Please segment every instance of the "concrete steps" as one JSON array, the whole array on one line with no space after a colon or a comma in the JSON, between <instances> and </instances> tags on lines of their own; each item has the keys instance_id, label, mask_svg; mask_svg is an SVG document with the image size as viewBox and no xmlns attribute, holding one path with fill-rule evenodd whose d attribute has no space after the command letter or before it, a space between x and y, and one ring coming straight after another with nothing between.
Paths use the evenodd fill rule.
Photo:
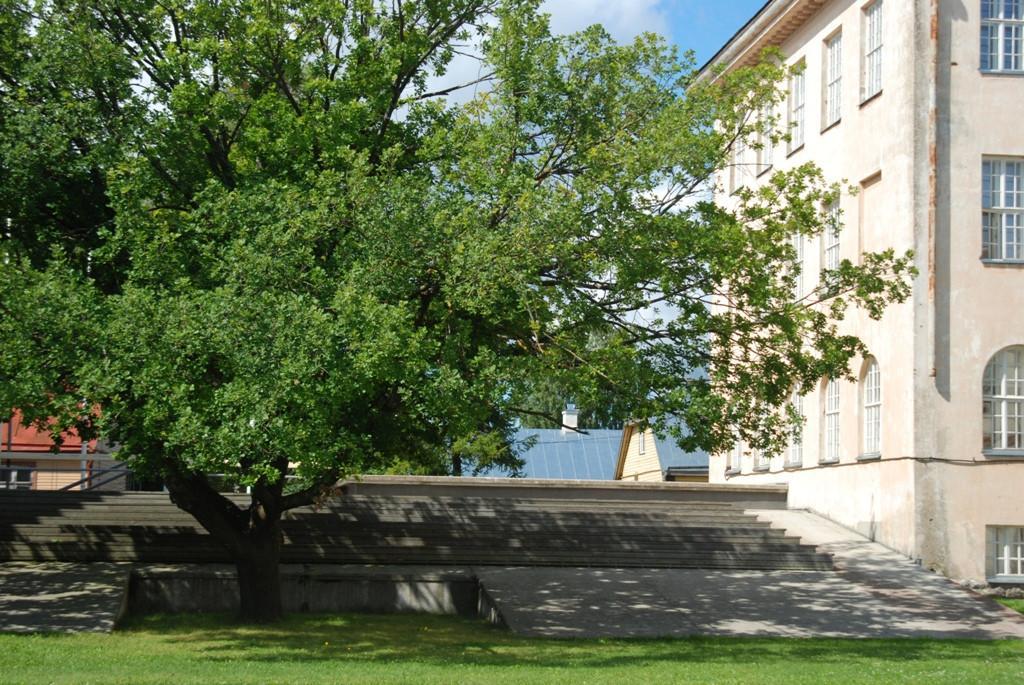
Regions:
<instances>
[{"instance_id":1,"label":"concrete steps","mask_svg":"<svg viewBox=\"0 0 1024 685\"><path fill-rule=\"evenodd\" d=\"M543 566L720 569L832 569L831 559L755 517L714 490L635 490L645 495L636 500L604 487L585 499L569 485L573 498L557 499L552 489L511 489L503 483L493 498L478 487L468 490L447 484L440 495L428 483L411 492L409 484L394 492L376 482L370 488L361 482L321 508L290 511L283 522L282 562L304 564L403 564L453 566ZM162 493L49 493L0 491L0 561L118 561L168 563L229 561L225 552L191 517L178 509Z\"/></svg>"}]
</instances>

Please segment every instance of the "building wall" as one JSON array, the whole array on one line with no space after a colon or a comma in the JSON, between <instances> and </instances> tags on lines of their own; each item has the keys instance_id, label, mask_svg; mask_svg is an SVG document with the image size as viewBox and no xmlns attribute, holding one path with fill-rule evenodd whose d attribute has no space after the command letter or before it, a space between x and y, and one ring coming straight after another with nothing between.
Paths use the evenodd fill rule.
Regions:
<instances>
[{"instance_id":1,"label":"building wall","mask_svg":"<svg viewBox=\"0 0 1024 685\"><path fill-rule=\"evenodd\" d=\"M1011 345L1024 345L1024 331L1016 314L1024 305L1024 265L990 265L981 261L982 163L984 156L1024 157L1024 138L1020 134L1019 112L1024 111L1024 76L980 72L980 3L942 0L940 7L937 95L937 209L935 221L934 373L920 403L926 404L934 457L942 461L922 465L917 482L919 505L919 553L925 564L955 578L981 580L985 579L985 526L992 525L1024 526L1024 459L986 456L982 451L982 380L985 367L994 354Z\"/></svg>"},{"instance_id":2,"label":"building wall","mask_svg":"<svg viewBox=\"0 0 1024 685\"><path fill-rule=\"evenodd\" d=\"M916 488L920 491L918 513L919 519L930 534L921 536L925 542L920 553L924 565L955 579L982 581L986 580L986 562L989 552L986 548L986 526L1024 526L1024 512L1021 500L1024 475L1020 463L994 463L982 464L933 462L920 465Z\"/></svg>"},{"instance_id":3,"label":"building wall","mask_svg":"<svg viewBox=\"0 0 1024 685\"><path fill-rule=\"evenodd\" d=\"M843 181L854 189L842 196L841 258L859 262L863 252L893 248L898 254L916 248L915 112L920 94L915 87L915 71L903 67L916 63L916 2L885 2L883 28L883 91L868 101L861 103L861 44L863 1L838 0L828 3L780 46L790 64L806 62L806 134L803 148L789 153L785 142L775 152L776 167L783 168L812 161L832 180ZM915 407L914 363L914 301L890 307L880 321L871 320L864 312L850 308L839 332L857 334L865 343L881 370L883 414L880 461L861 462L862 434L861 385L840 380L840 464L823 466L824 383L803 397L804 425L802 467L787 467L787 455L772 459L768 472L754 473L754 455L744 454L740 475L725 476L723 454L712 457L711 478L712 482L789 483L791 506L812 509L909 555L914 552L915 535L913 458L915 450L913 427ZM843 35L842 114L840 122L823 131L825 41L839 31ZM813 288L823 264L823 244L805 244L804 289ZM865 367L865 360L857 359L850 370L859 378Z\"/></svg>"},{"instance_id":4,"label":"building wall","mask_svg":"<svg viewBox=\"0 0 1024 685\"><path fill-rule=\"evenodd\" d=\"M15 468L23 467L27 470L31 469L30 479L31 489L44 490L56 490L80 480L83 476L80 459L70 459L54 458L49 455L28 455L17 458L10 458L4 457L0 462L5 467ZM6 469L4 475L8 475Z\"/></svg>"},{"instance_id":5,"label":"building wall","mask_svg":"<svg viewBox=\"0 0 1024 685\"><path fill-rule=\"evenodd\" d=\"M621 480L648 481L663 481L663 476L661 466L657 453L653 432L648 429L643 432L631 430L625 459L623 465ZM640 449L642 439L644 443L644 454Z\"/></svg>"},{"instance_id":6,"label":"building wall","mask_svg":"<svg viewBox=\"0 0 1024 685\"><path fill-rule=\"evenodd\" d=\"M850 528L909 556L914 556L917 520L915 505L916 461L909 459L885 459L861 463L842 463L834 465L811 465L798 469L782 470L778 459L773 459L769 472L752 472L752 457L746 456L742 474L722 478L716 477L711 482L766 485L771 484L787 484L789 488L788 505L792 508L810 510Z\"/></svg>"},{"instance_id":7,"label":"building wall","mask_svg":"<svg viewBox=\"0 0 1024 685\"><path fill-rule=\"evenodd\" d=\"M1024 139L1019 132L1019 115L1024 109L1024 76L980 73L980 2L955 0L885 1L883 95L859 106L859 11L869 3L833 0L781 46L790 60L807 59L807 144L783 163L815 160L830 178L846 178L862 188L860 196L844 199L843 257L854 258L862 250L884 249L887 238L898 251L913 247L918 270L912 301L889 309L881 322L872 322L861 313L851 312L841 331L858 334L878 361L882 375L882 445L880 461L859 461L862 417L859 387L845 382L841 390L841 464L821 467L823 409L820 389L806 396L803 467L787 469L784 457L773 459L768 472L754 473L754 455L743 455L741 474L725 475L723 455L712 458L712 482L788 482L791 506L810 508L922 561L925 565L958 579L983 580L986 576L986 526L1024 526L1024 457L988 456L982 453L982 377L986 364L1001 348L1024 343L1019 314L1024 303L1024 265L988 265L981 261L981 169L983 156L1024 157ZM844 104L841 124L820 132L822 42L841 25L844 37ZM808 272L819 269L820 251L808 250Z\"/></svg>"},{"instance_id":8,"label":"building wall","mask_svg":"<svg viewBox=\"0 0 1024 685\"><path fill-rule=\"evenodd\" d=\"M82 479L81 463L79 459L66 460L62 459L37 462L36 467L40 470L35 473L33 479L33 489L40 490L58 490Z\"/></svg>"}]
</instances>

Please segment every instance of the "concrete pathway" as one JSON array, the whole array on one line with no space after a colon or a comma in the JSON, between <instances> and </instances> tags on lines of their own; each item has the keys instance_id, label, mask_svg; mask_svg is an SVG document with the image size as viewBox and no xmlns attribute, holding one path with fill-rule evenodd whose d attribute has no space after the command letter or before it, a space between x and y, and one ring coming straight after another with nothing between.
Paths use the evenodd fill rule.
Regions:
<instances>
[{"instance_id":1,"label":"concrete pathway","mask_svg":"<svg viewBox=\"0 0 1024 685\"><path fill-rule=\"evenodd\" d=\"M44 563L12 563L0 563L0 632L110 632L125 606L131 564L50 562Z\"/></svg>"},{"instance_id":2,"label":"concrete pathway","mask_svg":"<svg viewBox=\"0 0 1024 685\"><path fill-rule=\"evenodd\" d=\"M564 637L613 637L710 635L874 638L887 637L991 638L1024 638L1024 617L914 565L904 557L820 517L803 511L756 511L761 518L835 555L836 571L715 571L663 569L475 568L482 585L510 629L522 634Z\"/></svg>"}]
</instances>

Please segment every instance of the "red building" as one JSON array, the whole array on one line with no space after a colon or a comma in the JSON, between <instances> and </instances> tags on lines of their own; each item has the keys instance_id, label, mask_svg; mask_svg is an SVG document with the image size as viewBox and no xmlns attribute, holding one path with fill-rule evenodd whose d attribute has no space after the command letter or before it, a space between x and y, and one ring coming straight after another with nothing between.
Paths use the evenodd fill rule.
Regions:
<instances>
[{"instance_id":1,"label":"red building","mask_svg":"<svg viewBox=\"0 0 1024 685\"><path fill-rule=\"evenodd\" d=\"M85 443L73 432L64 433L61 446L56 449L49 434L31 425L25 425L19 412L15 411L13 416L8 420L0 422L0 489L33 489L56 490L72 485L77 490L95 474L100 465L98 460L103 459L105 466L109 461L109 455L99 453L96 439Z\"/></svg>"}]
</instances>

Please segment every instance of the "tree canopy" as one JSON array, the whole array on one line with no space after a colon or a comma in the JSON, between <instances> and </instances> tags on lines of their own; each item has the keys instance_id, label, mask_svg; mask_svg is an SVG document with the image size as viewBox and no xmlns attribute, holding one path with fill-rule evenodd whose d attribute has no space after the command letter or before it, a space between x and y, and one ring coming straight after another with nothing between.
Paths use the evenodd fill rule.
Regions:
<instances>
[{"instance_id":1,"label":"tree canopy","mask_svg":"<svg viewBox=\"0 0 1024 685\"><path fill-rule=\"evenodd\" d=\"M553 36L535 0L3 0L0 52L0 208L10 224L0 271L0 403L40 422L107 437L135 470L164 478L174 498L244 561L254 540L273 556L274 523L287 508L311 502L342 476L391 469L448 473L453 455L468 463L515 463L509 439L518 418L548 411L529 399L552 385L584 407L614 398L614 418L665 417L690 426L683 445L719 451L739 432L751 445L778 450L793 419L778 412L791 390L840 374L864 347L855 337L838 334L837 322L852 305L879 317L886 303L907 297L908 259L889 252L841 263L808 298L793 300L796 258L790 235L817 236L826 224L822 206L843 190L810 165L773 173L763 188L739 192L732 207L717 206L708 193L738 140L755 141L771 122L756 115L777 96L785 70L770 60L709 82L696 81L692 60L650 34L619 46L598 26L570 36ZM479 46L476 95L459 105L429 88L453 57ZM253 491L252 505L239 510L205 484L212 472Z\"/></svg>"}]
</instances>

